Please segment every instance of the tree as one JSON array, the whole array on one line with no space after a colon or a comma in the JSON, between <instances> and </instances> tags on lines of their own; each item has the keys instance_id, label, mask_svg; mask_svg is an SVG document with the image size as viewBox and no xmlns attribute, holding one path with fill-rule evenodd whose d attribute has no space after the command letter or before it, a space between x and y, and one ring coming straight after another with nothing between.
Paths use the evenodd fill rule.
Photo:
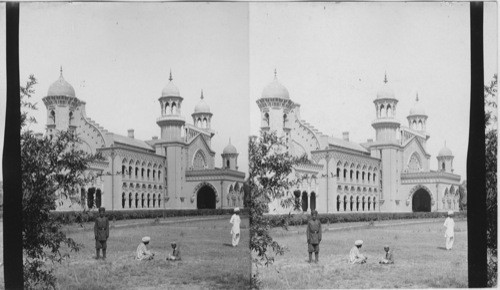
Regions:
<instances>
[{"instance_id":1,"label":"tree","mask_svg":"<svg viewBox=\"0 0 500 290\"><path fill-rule=\"evenodd\" d=\"M459 210L464 211L462 210L467 210L467 183L465 179L459 186L458 188L459 198Z\"/></svg>"},{"instance_id":2,"label":"tree","mask_svg":"<svg viewBox=\"0 0 500 290\"><path fill-rule=\"evenodd\" d=\"M272 239L269 233L270 227L269 221L263 216L268 210L268 203L275 200L280 200L280 205L286 208L292 206L294 202L294 196L288 191L296 181L290 178L296 159L287 152L284 140L276 135L276 133L261 132L261 137L250 137L249 144L249 172L248 185L251 197L249 201L250 213L250 230L251 234L250 243L250 247L257 257L252 259L253 263L257 266L264 264L266 266L273 263L274 259L268 252L269 247L275 255L284 255L285 248Z\"/></svg>"},{"instance_id":3,"label":"tree","mask_svg":"<svg viewBox=\"0 0 500 290\"><path fill-rule=\"evenodd\" d=\"M486 150L485 154L486 160L485 164L486 168L486 198L487 220L487 237L488 259L488 286L493 287L497 282L497 116L494 114L497 107L497 102L496 98L497 94L497 77L496 73L488 86L485 86L485 114L486 134L485 138L486 146Z\"/></svg>"},{"instance_id":4,"label":"tree","mask_svg":"<svg viewBox=\"0 0 500 290\"><path fill-rule=\"evenodd\" d=\"M61 224L50 215L51 211L56 209L55 201L60 196L79 196L78 186L82 186L90 181L84 173L91 162L101 159L101 155L92 155L78 149L79 140L73 132L60 132L52 138L34 133L26 128L27 124L37 120L29 116L27 111L23 111L21 121L21 158L23 225L22 229L24 265L24 278L25 288L55 288L55 279L51 263L60 262L70 255L62 249L64 245L71 251L77 251L82 247L69 237L61 230ZM37 109L29 100L34 92L33 86L37 83L35 77L31 76L25 87L21 87L21 103L22 109Z\"/></svg>"}]
</instances>

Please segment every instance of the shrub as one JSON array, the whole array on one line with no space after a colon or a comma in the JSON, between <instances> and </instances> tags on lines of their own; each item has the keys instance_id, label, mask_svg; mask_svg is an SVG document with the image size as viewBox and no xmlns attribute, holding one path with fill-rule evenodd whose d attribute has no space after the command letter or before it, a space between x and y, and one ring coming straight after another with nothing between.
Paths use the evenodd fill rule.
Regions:
<instances>
[{"instance_id":1,"label":"shrub","mask_svg":"<svg viewBox=\"0 0 500 290\"><path fill-rule=\"evenodd\" d=\"M447 212L427 212L393 213L343 213L323 214L319 214L318 218L322 224L342 223L349 222L368 222L388 220L409 219L443 218L441 219L447 218ZM266 215L264 218L268 220L271 227L296 226L307 224L310 214L299 213L301 214L298 214ZM454 213L454 218L466 218L468 212L464 211Z\"/></svg>"},{"instance_id":2,"label":"shrub","mask_svg":"<svg viewBox=\"0 0 500 290\"><path fill-rule=\"evenodd\" d=\"M114 210L106 211L106 216L111 220L146 219L155 219L172 217L195 216L222 215L228 215L233 214L233 208L229 209L198 209L186 210L164 209L159 209L151 210L153 209L135 210ZM50 214L57 221L63 224L82 223L93 222L98 215L98 211L54 211ZM248 215L248 209L241 209L240 215Z\"/></svg>"}]
</instances>

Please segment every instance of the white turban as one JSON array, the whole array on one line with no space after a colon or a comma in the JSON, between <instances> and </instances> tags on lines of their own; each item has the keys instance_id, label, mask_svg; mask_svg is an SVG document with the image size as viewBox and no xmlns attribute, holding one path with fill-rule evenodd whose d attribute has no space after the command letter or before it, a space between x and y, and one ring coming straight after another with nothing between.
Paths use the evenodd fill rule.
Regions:
<instances>
[{"instance_id":1,"label":"white turban","mask_svg":"<svg viewBox=\"0 0 500 290\"><path fill-rule=\"evenodd\" d=\"M239 207L236 207L234 210L234 212L239 212L240 211Z\"/></svg>"},{"instance_id":2,"label":"white turban","mask_svg":"<svg viewBox=\"0 0 500 290\"><path fill-rule=\"evenodd\" d=\"M356 240L355 243L356 246L358 246L363 244L363 241L361 240Z\"/></svg>"},{"instance_id":3,"label":"white turban","mask_svg":"<svg viewBox=\"0 0 500 290\"><path fill-rule=\"evenodd\" d=\"M448 215L453 215L454 212L450 210L449 212L448 210Z\"/></svg>"},{"instance_id":4,"label":"white turban","mask_svg":"<svg viewBox=\"0 0 500 290\"><path fill-rule=\"evenodd\" d=\"M148 236L142 238L142 242L149 242L150 241L150 237Z\"/></svg>"}]
</instances>

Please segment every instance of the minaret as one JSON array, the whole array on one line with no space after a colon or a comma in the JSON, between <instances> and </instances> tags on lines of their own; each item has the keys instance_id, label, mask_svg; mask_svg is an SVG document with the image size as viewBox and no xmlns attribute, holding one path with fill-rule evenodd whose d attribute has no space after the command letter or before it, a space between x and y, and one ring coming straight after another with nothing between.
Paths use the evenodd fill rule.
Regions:
<instances>
[{"instance_id":1,"label":"minaret","mask_svg":"<svg viewBox=\"0 0 500 290\"><path fill-rule=\"evenodd\" d=\"M208 130L212 129L211 128L211 123L212 113L210 112L210 108L204 99L203 90L201 90L201 95L199 103L195 106L194 112L192 115L193 120L193 124L198 128Z\"/></svg>"},{"instance_id":2,"label":"minaret","mask_svg":"<svg viewBox=\"0 0 500 290\"><path fill-rule=\"evenodd\" d=\"M381 89L377 92L377 96L374 102L376 110L376 120L372 121L372 126L376 131L376 138L377 142L397 143L396 142L397 131L400 126L400 122L395 119L398 100L396 98L393 90L389 87L387 78L387 74L385 74L384 79L384 84Z\"/></svg>"},{"instance_id":3,"label":"minaret","mask_svg":"<svg viewBox=\"0 0 500 290\"><path fill-rule=\"evenodd\" d=\"M264 88L260 99L256 100L261 112L261 131L276 132L279 137L284 136L286 141L288 139L287 145L291 144L290 129L291 131L290 115L295 106L294 102L289 97L289 91L277 80L277 72L275 68L274 75L274 80Z\"/></svg>"},{"instance_id":4,"label":"minaret","mask_svg":"<svg viewBox=\"0 0 500 290\"><path fill-rule=\"evenodd\" d=\"M52 136L58 131L76 130L76 119L75 112L83 102L77 99L73 86L66 81L63 76L63 71L61 65L59 79L49 86L47 96L42 99L47 110L47 114L46 131L47 135Z\"/></svg>"},{"instance_id":5,"label":"minaret","mask_svg":"<svg viewBox=\"0 0 500 290\"><path fill-rule=\"evenodd\" d=\"M398 140L396 139L397 133L400 127L400 123L395 119L398 100L396 99L394 91L388 85L387 75L385 74L384 79L384 83L381 89L377 92L377 96L374 102L376 110L376 119L371 123L376 132L376 141L374 145L370 147L372 157L381 159L380 166L380 172L378 176L377 184L381 185L379 198L381 211L396 211L400 210L397 201L402 199L398 190L400 181L398 177L400 175L398 163L400 152Z\"/></svg>"},{"instance_id":6,"label":"minaret","mask_svg":"<svg viewBox=\"0 0 500 290\"><path fill-rule=\"evenodd\" d=\"M419 101L419 97L417 92L414 106L411 108L410 113L407 117L408 120L408 124L409 128L414 130L425 134L426 130L426 121L428 117L425 112Z\"/></svg>"},{"instance_id":7,"label":"minaret","mask_svg":"<svg viewBox=\"0 0 500 290\"><path fill-rule=\"evenodd\" d=\"M231 143L231 139L229 139L229 144L223 149L223 153L221 154L222 158L222 169L238 170L237 161L238 153L235 147Z\"/></svg>"},{"instance_id":8,"label":"minaret","mask_svg":"<svg viewBox=\"0 0 500 290\"><path fill-rule=\"evenodd\" d=\"M178 88L173 84L172 79L173 81L172 74L170 71L169 81L162 91L162 94L159 100L161 107L161 116L157 119L157 123L161 130L161 139L167 141L181 140L182 139L184 124L185 126L185 120L181 113L181 107L183 99L180 95Z\"/></svg>"},{"instance_id":9,"label":"minaret","mask_svg":"<svg viewBox=\"0 0 500 290\"><path fill-rule=\"evenodd\" d=\"M440 150L437 157L438 165L438 171L444 172L453 173L454 169L453 168L453 161L454 157L452 152L446 145L446 140L444 146L441 150Z\"/></svg>"}]
</instances>

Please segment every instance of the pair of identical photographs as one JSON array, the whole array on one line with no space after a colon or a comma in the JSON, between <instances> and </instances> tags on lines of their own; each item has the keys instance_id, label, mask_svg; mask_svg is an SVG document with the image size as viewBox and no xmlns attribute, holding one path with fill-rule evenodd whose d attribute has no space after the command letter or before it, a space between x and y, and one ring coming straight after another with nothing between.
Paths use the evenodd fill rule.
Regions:
<instances>
[{"instance_id":1,"label":"pair of identical photographs","mask_svg":"<svg viewBox=\"0 0 500 290\"><path fill-rule=\"evenodd\" d=\"M309 154L325 145L346 150L349 161L355 160L369 143L377 140L376 120L389 114L402 125L413 129L411 116L417 108L425 117L425 159L416 161L406 155L401 160L426 172L440 171L442 160L438 157L446 147L454 157L449 169L456 191L466 178L470 98L470 6L468 2L438 3L349 3L294 2L270 3L20 3L19 31L20 76L22 85L32 74L38 79L32 99L39 109L29 113L38 121L28 125L30 130L45 133L71 125L81 127L88 152L112 144L125 148L117 165L120 176L104 176L93 188L109 194L100 196L101 204L109 210L234 208L243 206L243 184L248 176L248 136L257 136L262 128L281 128L293 120L290 144L296 155ZM359 231L355 234L339 230L338 236L322 243L319 267L306 264L307 250L304 233L292 236L277 229L271 233L290 249L270 267L255 268L248 246L250 221L243 216L240 246L232 248L229 221L222 219L193 221L168 225L168 232L152 238L151 248L167 254L174 239L180 244L184 260L176 264L156 260L140 266L128 259L143 236L154 236L155 227L113 229L115 237L105 263L92 263L92 231L75 231L71 235L88 246L55 270L60 288L127 288L154 287L247 288L252 284L264 288L384 288L407 287L467 287L467 221L457 221L457 243L453 252L437 251L434 242L420 244L412 251L409 246L419 239L415 232L430 240L442 234L442 224L426 224L410 229L388 227L375 233ZM412 188L395 179L394 203L393 207L370 180L379 165L366 158L358 162L362 183L349 178L351 164L334 164L332 172L345 181L328 201L323 182L303 184L298 188L303 210L309 213L313 205L321 212L390 211L412 211L406 199ZM355 240L367 238L371 234L395 248L399 266L381 267L373 261L364 268L353 268L344 261ZM497 3L484 3L484 74L486 83L497 73ZM61 98L51 97L70 93L81 101L74 119L64 120L68 112L57 108ZM457 200L432 196L432 210L458 209ZM163 140L180 137L190 145L185 152L160 146ZM274 111L289 103L294 112L282 121ZM376 99L395 98L397 107L378 104ZM364 244L369 254L383 256L383 250ZM266 98L283 99L283 104L263 104ZM444 192L445 188L433 182L430 191ZM71 204L61 200L60 209L71 210ZM410 252L418 250L429 258L419 258ZM162 160L154 154L166 156L167 164L162 168ZM303 172L323 173L313 166ZM370 192L358 200L358 190Z\"/></svg>"}]
</instances>

